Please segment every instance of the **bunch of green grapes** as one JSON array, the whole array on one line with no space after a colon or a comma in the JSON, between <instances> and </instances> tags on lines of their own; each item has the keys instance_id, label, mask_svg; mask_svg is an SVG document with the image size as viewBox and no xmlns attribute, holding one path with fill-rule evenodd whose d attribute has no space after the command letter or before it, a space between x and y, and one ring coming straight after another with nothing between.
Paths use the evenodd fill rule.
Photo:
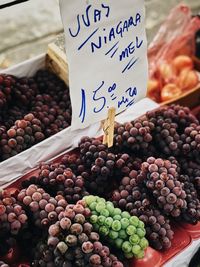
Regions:
<instances>
[{"instance_id":1,"label":"bunch of green grapes","mask_svg":"<svg viewBox=\"0 0 200 267\"><path fill-rule=\"evenodd\" d=\"M126 258L130 258L134 257L139 258L144 258L144 251L148 246L148 242L145 236L146 232L144 227L144 223L135 216L131 216L127 211L122 212L119 208L115 208L112 202L111 202L99 197L90 195L85 197L84 196L84 200L87 206L91 211L90 221L93 225L95 230L103 237L107 240L113 245L119 249L122 250Z\"/></svg>"}]
</instances>

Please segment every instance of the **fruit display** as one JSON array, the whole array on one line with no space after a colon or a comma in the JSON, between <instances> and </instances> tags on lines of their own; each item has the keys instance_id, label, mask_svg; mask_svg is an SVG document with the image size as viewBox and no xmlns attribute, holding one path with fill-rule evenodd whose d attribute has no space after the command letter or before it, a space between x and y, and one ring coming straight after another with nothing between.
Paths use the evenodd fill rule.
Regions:
<instances>
[{"instance_id":1,"label":"fruit display","mask_svg":"<svg viewBox=\"0 0 200 267\"><path fill-rule=\"evenodd\" d=\"M0 74L0 162L14 156L69 126L71 122L71 105L68 87L56 76L52 73L46 70L39 70L32 78L19 78L9 75Z\"/></svg>"},{"instance_id":2,"label":"fruit display","mask_svg":"<svg viewBox=\"0 0 200 267\"><path fill-rule=\"evenodd\" d=\"M66 153L49 163L41 163L39 167L23 177L11 186L17 189L8 188L2 191L0 197L0 260L9 266L14 267L17 262L28 262L30 266L56 266L61 267L70 266L88 266L132 267L147 260L152 251L165 255L168 260L180 251L178 249L191 243L190 230L180 230L177 224L188 229L195 226L198 230L195 236L199 239L200 203L200 129L198 120L187 107L176 105L160 107L147 113L134 121L123 123L116 123L114 131L114 145L110 148L104 145L101 138L84 137L80 140L78 148L70 153ZM19 250L17 259L11 261L8 256L11 250ZM177 231L186 238L181 241L177 236ZM30 122L35 119L30 115L24 115L31 118ZM158 260L158 266L162 266L162 262Z\"/></svg>"},{"instance_id":3,"label":"fruit display","mask_svg":"<svg viewBox=\"0 0 200 267\"><path fill-rule=\"evenodd\" d=\"M164 102L170 101L177 98L195 88L199 84L200 80L199 74L197 70L195 70L194 63L191 57L184 55L180 55L175 57L172 61L168 62L167 61L160 64L154 74L150 79L148 83L148 89L147 96L159 103Z\"/></svg>"}]
</instances>

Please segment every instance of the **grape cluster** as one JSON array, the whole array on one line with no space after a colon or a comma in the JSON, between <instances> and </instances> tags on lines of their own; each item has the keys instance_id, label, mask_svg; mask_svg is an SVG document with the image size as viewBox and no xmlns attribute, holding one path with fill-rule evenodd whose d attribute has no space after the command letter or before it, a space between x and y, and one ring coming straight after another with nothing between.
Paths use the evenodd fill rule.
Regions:
<instances>
[{"instance_id":1,"label":"grape cluster","mask_svg":"<svg viewBox=\"0 0 200 267\"><path fill-rule=\"evenodd\" d=\"M125 176L122 180L120 184L119 189L114 190L111 199L115 206L127 211L133 216L136 216L145 224L146 236L152 247L159 250L169 248L171 245L171 241L173 237L173 232L169 223L169 219L158 210L152 201L148 194L148 191L140 181L140 177L139 176L138 171L132 170L129 175L130 176Z\"/></svg>"},{"instance_id":2,"label":"grape cluster","mask_svg":"<svg viewBox=\"0 0 200 267\"><path fill-rule=\"evenodd\" d=\"M81 174L85 180L85 184L86 188L89 192L92 192L102 196L109 192L112 185L112 177L114 172L115 162L116 158L114 153L110 153L106 145L102 144L102 141L92 138L87 137L83 137L79 143L80 153L80 159L86 170Z\"/></svg>"},{"instance_id":3,"label":"grape cluster","mask_svg":"<svg viewBox=\"0 0 200 267\"><path fill-rule=\"evenodd\" d=\"M115 149L117 152L121 152L130 151L137 152L141 150L146 151L149 145L149 144L152 140L152 135L151 133L154 128L154 124L148 120L147 120L145 116L141 118L134 121L122 124L117 124L115 125L114 136L114 145Z\"/></svg>"},{"instance_id":4,"label":"grape cluster","mask_svg":"<svg viewBox=\"0 0 200 267\"><path fill-rule=\"evenodd\" d=\"M38 70L34 78L38 87L40 93L43 94L49 94L54 100L59 102L63 97L63 95L67 94L68 96L66 100L67 102L68 100L68 106L70 106L69 93L69 91L64 82L59 79L56 75L52 73L47 70Z\"/></svg>"},{"instance_id":5,"label":"grape cluster","mask_svg":"<svg viewBox=\"0 0 200 267\"><path fill-rule=\"evenodd\" d=\"M116 163L115 165L116 167L114 171L115 178L117 178L118 177L120 181L124 176L128 176L131 171L134 170L139 170L142 163L142 161L140 158L136 157L135 158L130 156L130 155L125 153L123 154L118 154L116 157Z\"/></svg>"},{"instance_id":6,"label":"grape cluster","mask_svg":"<svg viewBox=\"0 0 200 267\"><path fill-rule=\"evenodd\" d=\"M28 219L26 214L22 206L17 201L15 197L8 194L4 191L3 190L0 194L0 237L3 237L9 235L7 234L17 235L20 230L26 225Z\"/></svg>"},{"instance_id":7,"label":"grape cluster","mask_svg":"<svg viewBox=\"0 0 200 267\"><path fill-rule=\"evenodd\" d=\"M41 188L40 188L35 185L31 185L26 189L22 189L19 193L17 197L18 201L24 205L26 209L30 213L31 213L32 220L37 227L45 227L46 229L52 224L57 221L57 219L60 213L64 210L67 205L67 204L66 200L60 195L55 196L57 197L52 197Z\"/></svg>"},{"instance_id":8,"label":"grape cluster","mask_svg":"<svg viewBox=\"0 0 200 267\"><path fill-rule=\"evenodd\" d=\"M30 179L23 182L23 186L26 187L31 184L35 184L40 186L44 188L50 195L61 195L65 198L68 203L75 203L86 195L88 194L85 188L84 183L85 185L84 180L82 176L80 175L76 176L72 171L70 168L66 168L63 164L56 163L54 164L41 164L40 169L38 176L31 177Z\"/></svg>"},{"instance_id":9,"label":"grape cluster","mask_svg":"<svg viewBox=\"0 0 200 267\"><path fill-rule=\"evenodd\" d=\"M181 140L182 138L183 144L182 149L183 155L188 155L186 156L194 159L200 163L200 125L194 124L194 123L184 129L184 134L181 135Z\"/></svg>"},{"instance_id":10,"label":"grape cluster","mask_svg":"<svg viewBox=\"0 0 200 267\"><path fill-rule=\"evenodd\" d=\"M39 92L38 89L38 87L36 81L32 78L18 78L20 79L16 79L16 82L14 87L12 91L12 98L19 104L17 105L22 105L29 106L31 102Z\"/></svg>"},{"instance_id":11,"label":"grape cluster","mask_svg":"<svg viewBox=\"0 0 200 267\"><path fill-rule=\"evenodd\" d=\"M198 195L193 183L190 180L189 176L185 175L180 175L179 180L180 181L183 183L183 188L186 193L186 197L187 205L186 211L181 214L182 215L182 219L187 222L193 224L197 223L200 219L200 202L198 198Z\"/></svg>"},{"instance_id":12,"label":"grape cluster","mask_svg":"<svg viewBox=\"0 0 200 267\"><path fill-rule=\"evenodd\" d=\"M135 256L137 258L144 258L144 250L148 247L148 242L145 237L146 232L145 231L143 222L139 220L136 216L132 216L127 212L122 212L119 208L115 208L112 202L107 201L107 203L104 199L91 195L84 198L85 202L93 214L90 218L90 222L94 225L94 229L98 231L106 240L118 248L122 250L126 258L131 258Z\"/></svg>"},{"instance_id":13,"label":"grape cluster","mask_svg":"<svg viewBox=\"0 0 200 267\"><path fill-rule=\"evenodd\" d=\"M182 212L186 209L187 205L186 198L186 194L183 188L183 185L178 179L177 165L172 163L168 160L164 160L160 158L156 159L153 157L147 158L147 162L143 162L141 166L140 179L143 179L143 181L148 190L151 192L157 203L158 207L162 209L166 215L170 215L175 218L180 216Z\"/></svg>"},{"instance_id":14,"label":"grape cluster","mask_svg":"<svg viewBox=\"0 0 200 267\"><path fill-rule=\"evenodd\" d=\"M26 114L22 120L18 120L14 123L16 124L8 130L6 136L5 133L3 137L1 140L0 146L3 153L3 159L6 159L11 157L21 152L35 144L41 141L45 138L44 134L42 133L41 122L37 119L35 118L33 114Z\"/></svg>"},{"instance_id":15,"label":"grape cluster","mask_svg":"<svg viewBox=\"0 0 200 267\"><path fill-rule=\"evenodd\" d=\"M172 104L174 105L166 106L159 107L158 109L157 109L146 113L147 117L151 121L156 124L156 119L163 118L161 119L167 120L172 123L176 123L178 127L178 131L179 133L181 132L192 123L199 124L199 123L196 117L193 115L188 107L184 107L179 105Z\"/></svg>"},{"instance_id":16,"label":"grape cluster","mask_svg":"<svg viewBox=\"0 0 200 267\"><path fill-rule=\"evenodd\" d=\"M52 73L45 70L41 70L36 73L35 77L39 90L41 94L37 95L35 100L32 104L32 109L36 117L40 119L45 126L44 132L47 137L52 135L69 126L71 122L71 103L70 99L69 90L63 82Z\"/></svg>"},{"instance_id":17,"label":"grape cluster","mask_svg":"<svg viewBox=\"0 0 200 267\"><path fill-rule=\"evenodd\" d=\"M78 154L74 153L75 154L67 154L63 156L61 160L61 164L65 165L66 168L70 168L73 172L73 173L77 175L81 175L86 169L81 160Z\"/></svg>"},{"instance_id":18,"label":"grape cluster","mask_svg":"<svg viewBox=\"0 0 200 267\"><path fill-rule=\"evenodd\" d=\"M5 108L7 106L11 99L11 95L13 90L13 88L15 85L16 81L14 77L10 75L5 75L1 74L0 77L0 110L1 108L0 114L2 110L2 108Z\"/></svg>"},{"instance_id":19,"label":"grape cluster","mask_svg":"<svg viewBox=\"0 0 200 267\"><path fill-rule=\"evenodd\" d=\"M3 118L1 119L1 123L7 128L5 129L10 129L15 123L17 120L21 120L28 112L28 110L23 106L24 107L19 107L15 105L11 106L13 107L8 108L10 109L4 111L5 115L2 117L5 117L5 119Z\"/></svg>"},{"instance_id":20,"label":"grape cluster","mask_svg":"<svg viewBox=\"0 0 200 267\"><path fill-rule=\"evenodd\" d=\"M71 104L69 92L69 88L67 88L65 84L57 77L54 74L49 72L45 70L39 70L36 74L35 79L39 88L39 91L43 94L47 94L57 103L57 107L61 110L59 111L64 110L65 117L66 121L70 124L71 120ZM51 105L52 107L53 109L53 105Z\"/></svg>"},{"instance_id":21,"label":"grape cluster","mask_svg":"<svg viewBox=\"0 0 200 267\"><path fill-rule=\"evenodd\" d=\"M69 126L71 121L71 117L69 111L66 110L66 108L61 109L59 106L59 102L58 104L49 94L44 94L42 95L38 94L35 99L34 102L32 102L31 106L33 107L31 110L35 116L37 118L40 120L43 126L45 136L48 137L59 132L61 130L68 127Z\"/></svg>"},{"instance_id":22,"label":"grape cluster","mask_svg":"<svg viewBox=\"0 0 200 267\"><path fill-rule=\"evenodd\" d=\"M0 126L0 161L1 161L3 156L2 145L2 140L6 138L7 138L6 129L6 127L4 126Z\"/></svg>"},{"instance_id":23,"label":"grape cluster","mask_svg":"<svg viewBox=\"0 0 200 267\"><path fill-rule=\"evenodd\" d=\"M155 146L161 150L161 152L168 156L174 155L175 156L180 156L182 151L183 142L180 135L184 132L185 127L188 127L192 123L199 125L198 120L192 114L188 108L177 105L172 105L169 107L166 106L149 112L148 111L146 115L149 121L155 125L155 128L152 133Z\"/></svg>"},{"instance_id":24,"label":"grape cluster","mask_svg":"<svg viewBox=\"0 0 200 267\"><path fill-rule=\"evenodd\" d=\"M110 254L109 248L103 245L99 240L99 235L93 231L93 228L91 224L87 222L87 218L89 217L90 213L89 209L85 208L82 204L77 203L76 205L68 205L65 211L61 212L58 217L58 221L54 224L49 227L49 234L47 244L42 243L37 246L33 261L31 265L35 267L44 266L56 266L60 267L67 266L65 267L71 266L82 267L86 266L90 267L101 266L122 267L124 266L114 255Z\"/></svg>"},{"instance_id":25,"label":"grape cluster","mask_svg":"<svg viewBox=\"0 0 200 267\"><path fill-rule=\"evenodd\" d=\"M181 173L183 174L187 174L189 176L190 180L194 185L197 191L199 198L200 196L200 166L199 164L195 162L190 160L186 160L185 158L181 158L179 161L181 168Z\"/></svg>"},{"instance_id":26,"label":"grape cluster","mask_svg":"<svg viewBox=\"0 0 200 267\"><path fill-rule=\"evenodd\" d=\"M0 75L0 126L5 126L7 131L15 136L19 135L17 143L13 140L9 141L13 136L4 136L2 137L0 132L0 141L3 139L0 150L2 155L0 160L4 160L15 155L48 137L59 132L70 125L71 121L71 106L69 90L63 82L52 73L46 70L41 70L36 73L36 75L30 78L19 78L8 75ZM24 121L26 116L30 116L30 112L34 117L33 125L28 125L30 127L27 132L23 133L24 128L18 130L18 134L14 135L13 130L14 128L16 130L22 126L18 126L19 121ZM25 139L23 143L22 137ZM28 118L28 124L30 121Z\"/></svg>"},{"instance_id":27,"label":"grape cluster","mask_svg":"<svg viewBox=\"0 0 200 267\"><path fill-rule=\"evenodd\" d=\"M171 155L175 155L176 156L181 154L182 141L180 140L180 136L177 132L177 128L178 128L177 124L172 122L173 121L169 118L164 118L162 114L160 116L159 112L155 111L153 113L153 111L148 113L149 120L155 123L155 128L153 136L154 137L154 141L156 145L164 154L169 156Z\"/></svg>"}]
</instances>

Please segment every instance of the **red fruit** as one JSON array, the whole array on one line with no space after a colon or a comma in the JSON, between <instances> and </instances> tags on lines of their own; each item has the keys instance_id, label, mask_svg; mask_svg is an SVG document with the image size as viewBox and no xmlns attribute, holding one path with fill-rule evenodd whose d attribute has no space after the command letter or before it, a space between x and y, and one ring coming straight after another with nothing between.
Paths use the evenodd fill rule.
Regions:
<instances>
[{"instance_id":1,"label":"red fruit","mask_svg":"<svg viewBox=\"0 0 200 267\"><path fill-rule=\"evenodd\" d=\"M7 132L8 136L11 138L15 137L16 135L16 130L14 129L9 129Z\"/></svg>"},{"instance_id":2,"label":"red fruit","mask_svg":"<svg viewBox=\"0 0 200 267\"><path fill-rule=\"evenodd\" d=\"M16 147L17 145L17 141L13 138L12 138L8 140L8 145L12 148Z\"/></svg>"},{"instance_id":3,"label":"red fruit","mask_svg":"<svg viewBox=\"0 0 200 267\"><path fill-rule=\"evenodd\" d=\"M24 120L20 120L17 122L17 126L20 128L25 129L27 126L27 122Z\"/></svg>"},{"instance_id":4,"label":"red fruit","mask_svg":"<svg viewBox=\"0 0 200 267\"><path fill-rule=\"evenodd\" d=\"M28 121L32 121L34 119L34 115L31 113L30 113L26 115L25 114L24 119Z\"/></svg>"}]
</instances>

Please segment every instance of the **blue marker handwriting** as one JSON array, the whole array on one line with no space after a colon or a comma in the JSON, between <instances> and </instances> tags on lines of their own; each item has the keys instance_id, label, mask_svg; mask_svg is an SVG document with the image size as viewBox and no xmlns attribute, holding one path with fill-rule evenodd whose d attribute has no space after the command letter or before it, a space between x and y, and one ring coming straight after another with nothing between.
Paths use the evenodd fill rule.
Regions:
<instances>
[{"instance_id":1,"label":"blue marker handwriting","mask_svg":"<svg viewBox=\"0 0 200 267\"><path fill-rule=\"evenodd\" d=\"M105 4L101 4L101 8L99 9L93 8L91 4L85 8L85 14L78 14L76 18L77 23L74 30L70 27L68 28L69 34L72 38L78 37L84 27L89 29L92 24L93 28L92 32L88 31L89 33L87 37L80 44L77 49L80 50L88 43L92 53L101 48L105 45L119 38L123 38L125 34L132 28L137 27L141 22L141 16L138 12L132 16L118 22L112 27L107 27L100 29L97 23L100 22L104 18L109 18L111 13L111 9L109 5ZM98 26L94 27L95 23Z\"/></svg>"},{"instance_id":2,"label":"blue marker handwriting","mask_svg":"<svg viewBox=\"0 0 200 267\"><path fill-rule=\"evenodd\" d=\"M115 56L117 56L120 62L124 61L125 60L131 56L133 53L134 55L135 50L140 48L142 46L143 42L142 38L141 41L138 36L136 36L135 41L136 42L131 41L125 49L119 51L119 46L118 48L119 41L114 44L105 54L105 55L109 55L112 59ZM136 60L134 56L126 63L126 64L122 71L123 74L126 71L131 69L138 60L140 58L136 58Z\"/></svg>"},{"instance_id":3,"label":"blue marker handwriting","mask_svg":"<svg viewBox=\"0 0 200 267\"><path fill-rule=\"evenodd\" d=\"M82 28L85 27L90 27L91 23L95 23L100 22L103 16L108 17L109 17L110 13L110 8L109 6L105 4L101 4L101 9L93 9L91 4L86 7L85 14L78 14L76 20L77 20L77 24L75 28L76 29L73 29L69 28L69 33L71 37L77 37L81 31Z\"/></svg>"},{"instance_id":4,"label":"blue marker handwriting","mask_svg":"<svg viewBox=\"0 0 200 267\"><path fill-rule=\"evenodd\" d=\"M132 54L134 53L136 49L140 48L143 43L143 40L139 40L139 38L140 37L136 36L135 40L135 44L132 40L129 44L120 54L119 56L119 60L122 61L126 58L127 58Z\"/></svg>"},{"instance_id":5,"label":"blue marker handwriting","mask_svg":"<svg viewBox=\"0 0 200 267\"><path fill-rule=\"evenodd\" d=\"M68 29L71 37L74 38L78 37L80 39L79 35L84 28L88 28L88 33L84 39L79 44L77 48L78 51L82 50L85 46L94 54L98 50L105 48L103 54L111 58L115 57L120 62L124 62L121 72L123 73L129 70L134 66L138 59L135 59L135 57L128 59L138 49L143 45L143 39L138 36L132 37L132 41L128 43L126 47L120 49L120 39L123 39L126 33L138 26L141 22L142 18L140 12L135 12L135 14L117 22L113 25L109 27L104 28L99 26L98 22L100 22L106 18L110 18L112 14L111 12L111 8L108 4L102 3L98 9L93 7L91 4L87 5L85 9L84 14L79 14L77 15L75 27Z\"/></svg>"},{"instance_id":6,"label":"blue marker handwriting","mask_svg":"<svg viewBox=\"0 0 200 267\"><path fill-rule=\"evenodd\" d=\"M138 26L141 22L141 15L138 13L136 13L135 16L132 16L127 19L126 19L123 21L118 22L116 25L110 28L103 28L103 30L102 32L96 31L99 33L95 35L93 36L97 38L95 38L90 42L91 52L93 53L98 49L100 49L105 45L119 38L123 38L126 32L127 33L131 29ZM88 38L87 42L84 42L84 45L88 43L89 39ZM83 47L82 45L81 49Z\"/></svg>"},{"instance_id":7,"label":"blue marker handwriting","mask_svg":"<svg viewBox=\"0 0 200 267\"><path fill-rule=\"evenodd\" d=\"M137 96L137 92L138 92L137 88L134 86L124 90L124 91L123 95L119 96L114 93L117 91L117 85L118 84L114 83L110 86L106 86L104 81L102 81L98 87L94 90L93 89L92 100L92 110L94 114L96 114L107 108L108 109L109 108L108 103L112 102L112 106L115 106L120 109L123 110L129 107L134 104L135 100L135 96ZM84 123L88 111L87 106L86 96L85 89L81 89L81 104L79 116L81 123ZM91 108L90 111L91 113Z\"/></svg>"}]
</instances>

